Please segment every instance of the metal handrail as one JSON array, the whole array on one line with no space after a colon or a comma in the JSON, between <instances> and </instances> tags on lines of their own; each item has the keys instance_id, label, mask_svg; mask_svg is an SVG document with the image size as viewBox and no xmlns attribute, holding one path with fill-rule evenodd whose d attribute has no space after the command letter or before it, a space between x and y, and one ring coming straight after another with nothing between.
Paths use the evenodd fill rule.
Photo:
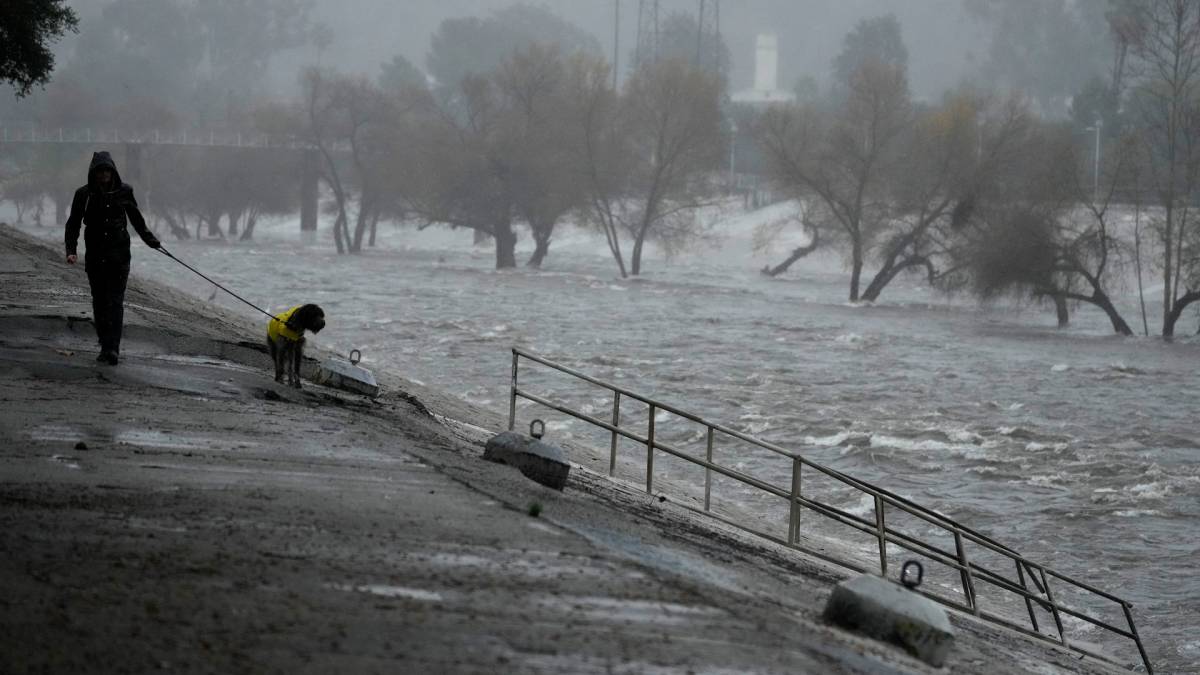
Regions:
<instances>
[{"instance_id":1,"label":"metal handrail","mask_svg":"<svg viewBox=\"0 0 1200 675\"><path fill-rule=\"evenodd\" d=\"M920 554L960 573L963 602L922 590L916 591L942 604L1066 648L1101 659L1108 659L1069 642L1062 625L1062 615L1069 615L1134 641L1148 674L1154 672L1134 622L1130 602L1026 558L1017 551L946 516L879 487L814 462L797 453L563 365L514 346L513 350L508 429L515 429L517 398L523 398L611 432L609 475L615 474L618 439L622 437L646 446L646 493L652 493L655 450L705 468L704 509L687 506L744 530L857 571L865 571L857 564L800 545L800 508L812 510L839 523L877 537L880 574L887 576L887 547L889 543ZM713 472L789 501L788 537L784 540L711 511L712 476ZM521 357L613 392L612 422L591 415L518 387L519 362ZM792 460L792 476L789 486L779 486L712 461L714 433L718 432ZM875 517L872 521L802 495L802 469L806 466L874 498ZM660 410L704 426L707 432L705 458L701 459L654 438L656 412ZM1129 630L1109 624L1100 619L1058 603L1051 592L1050 578L1121 606ZM1031 628L981 609L975 587L977 580L1022 598L1026 606ZM954 553L888 526L885 515L890 506L954 535ZM1017 582L968 558L964 540L1013 561L1017 574ZM648 420L645 437L620 426L620 407L622 396L648 405ZM1051 614L1058 637L1041 632L1034 610L1035 605ZM1036 590L1032 592L1026 584L1026 573Z\"/></svg>"}]
</instances>

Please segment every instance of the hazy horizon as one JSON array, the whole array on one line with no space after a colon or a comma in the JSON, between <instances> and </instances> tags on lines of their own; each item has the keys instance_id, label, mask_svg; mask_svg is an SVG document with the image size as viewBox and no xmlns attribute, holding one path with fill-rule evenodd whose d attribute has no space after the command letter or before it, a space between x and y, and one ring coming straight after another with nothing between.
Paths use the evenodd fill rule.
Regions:
<instances>
[{"instance_id":1,"label":"hazy horizon","mask_svg":"<svg viewBox=\"0 0 1200 675\"><path fill-rule=\"evenodd\" d=\"M916 98L933 99L968 76L981 57L971 47L986 46L986 33L964 11L962 0L751 0L727 2L721 4L720 30L732 56L730 91L748 88L753 81L754 41L758 33L773 33L779 38L779 89L791 89L800 77L810 76L823 85L829 80L833 60L841 48L843 39L859 20L892 13L898 18L909 54L910 82ZM516 3L542 6L596 36L610 62L613 54L615 0L557 0L520 3L509 0L406 0L400 3L384 0L314 0L310 17L311 24L325 23L333 30L333 43L322 53L322 64L342 71L376 77L381 65L399 53L424 71L432 35L445 19L487 15ZM294 85L299 68L317 62L317 50L311 43L278 53L272 61L268 82L263 83L270 95L286 94ZM638 0L620 0L619 68L625 76L631 51L636 44ZM75 0L70 3L81 14L81 33L86 32L88 22L111 0ZM661 17L677 12L697 13L698 0L661 0ZM68 62L79 35L67 35L55 47L60 67Z\"/></svg>"}]
</instances>

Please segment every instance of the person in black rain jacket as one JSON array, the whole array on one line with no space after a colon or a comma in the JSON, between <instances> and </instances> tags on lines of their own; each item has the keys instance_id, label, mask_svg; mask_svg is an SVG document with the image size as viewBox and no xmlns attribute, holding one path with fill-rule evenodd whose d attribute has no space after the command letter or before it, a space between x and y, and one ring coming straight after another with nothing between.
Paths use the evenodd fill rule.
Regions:
<instances>
[{"instance_id":1,"label":"person in black rain jacket","mask_svg":"<svg viewBox=\"0 0 1200 675\"><path fill-rule=\"evenodd\" d=\"M110 154L101 150L93 154L88 173L88 184L75 191L65 229L66 262L73 265L77 260L77 242L82 222L86 250L85 267L91 290L95 326L101 349L97 361L117 365L123 324L123 302L130 267L131 253L127 223L131 223L144 242L153 249L160 249L161 243L148 229L134 197L132 187L122 182Z\"/></svg>"}]
</instances>

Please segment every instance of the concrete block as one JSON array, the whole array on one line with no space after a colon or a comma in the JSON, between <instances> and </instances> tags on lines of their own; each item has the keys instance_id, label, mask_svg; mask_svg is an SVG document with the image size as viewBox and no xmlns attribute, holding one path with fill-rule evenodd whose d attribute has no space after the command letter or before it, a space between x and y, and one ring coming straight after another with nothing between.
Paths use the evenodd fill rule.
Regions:
<instances>
[{"instance_id":1,"label":"concrete block","mask_svg":"<svg viewBox=\"0 0 1200 675\"><path fill-rule=\"evenodd\" d=\"M508 431L497 435L487 442L484 452L484 459L516 467L525 476L539 483L561 491L565 486L570 469L569 463L563 450L557 447L515 432Z\"/></svg>"},{"instance_id":2,"label":"concrete block","mask_svg":"<svg viewBox=\"0 0 1200 675\"><path fill-rule=\"evenodd\" d=\"M828 600L824 612L826 620L869 637L901 646L908 652L935 667L941 667L953 645L955 636L944 609L933 601L898 584L875 575L863 575L837 585Z\"/></svg>"},{"instance_id":3,"label":"concrete block","mask_svg":"<svg viewBox=\"0 0 1200 675\"><path fill-rule=\"evenodd\" d=\"M352 354L350 363L337 359L326 359L318 367L312 378L316 383L358 393L373 398L379 394L379 386L371 372L357 365L358 359L353 356L357 353L357 349Z\"/></svg>"}]
</instances>

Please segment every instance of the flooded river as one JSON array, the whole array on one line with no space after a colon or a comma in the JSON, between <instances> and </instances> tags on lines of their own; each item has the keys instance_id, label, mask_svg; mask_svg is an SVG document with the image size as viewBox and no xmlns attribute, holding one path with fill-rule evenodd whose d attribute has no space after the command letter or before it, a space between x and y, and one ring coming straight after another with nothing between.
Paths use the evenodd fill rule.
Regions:
<instances>
[{"instance_id":1,"label":"flooded river","mask_svg":"<svg viewBox=\"0 0 1200 675\"><path fill-rule=\"evenodd\" d=\"M1171 345L1154 338L1114 338L1103 315L1081 308L1067 331L1055 329L1052 309L1010 306L983 308L931 292L916 279L897 281L874 307L845 304L846 278L834 261L801 261L786 278L771 280L756 271L771 260L751 255L747 229L705 251L668 260L652 257L641 280L620 280L602 245L579 234L559 237L542 271L495 271L490 248L471 248L469 232L385 230L380 247L360 256L336 256L329 241L301 245L289 224L263 228L258 244L168 243L174 253L272 311L307 301L324 305L330 325L317 341L339 350L362 348L371 367L385 367L506 414L512 346L525 347L556 361L796 451L818 462L880 485L958 520L1070 576L1129 599L1152 660L1159 672L1200 672L1200 424L1200 343L1189 337ZM136 251L134 270L207 297L214 289L170 261L143 248ZM788 485L788 465L754 450L720 447L721 461L782 485ZM611 414L611 396L550 377L532 378L600 417ZM1114 642L1123 661L1139 661L1129 643L1070 618L1068 635L1087 642ZM703 429L662 419L659 438L684 448L703 447ZM582 423L549 415L551 436L608 443ZM662 465L663 477L699 489L704 472L677 462ZM829 497L853 513L873 518L871 502L828 485ZM717 485L713 500L744 500L743 509L756 510L751 493ZM1122 306L1131 325L1141 325L1131 293ZM216 302L253 313L221 293ZM631 406L624 424L638 425L638 411ZM1195 331L1195 315L1189 315L1182 330ZM1120 612L1103 616L1123 626Z\"/></svg>"}]
</instances>

